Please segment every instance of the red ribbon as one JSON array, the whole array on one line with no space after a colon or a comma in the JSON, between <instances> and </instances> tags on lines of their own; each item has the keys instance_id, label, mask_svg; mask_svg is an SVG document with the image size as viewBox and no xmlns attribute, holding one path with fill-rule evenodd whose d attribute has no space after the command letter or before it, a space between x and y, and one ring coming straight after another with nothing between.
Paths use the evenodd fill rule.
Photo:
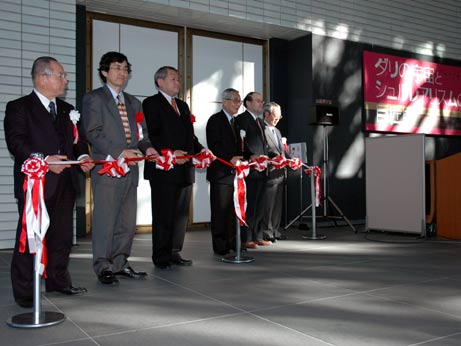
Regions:
<instances>
[{"instance_id":1,"label":"red ribbon","mask_svg":"<svg viewBox=\"0 0 461 346\"><path fill-rule=\"evenodd\" d=\"M289 167L293 170L297 170L303 165L299 158L294 158L286 161Z\"/></svg>"},{"instance_id":2,"label":"red ribbon","mask_svg":"<svg viewBox=\"0 0 461 346\"><path fill-rule=\"evenodd\" d=\"M213 158L212 154L208 151L204 150L205 151L202 151L197 155L192 158L192 163L196 169L197 168L204 169L209 167L211 164L213 160Z\"/></svg>"},{"instance_id":3,"label":"red ribbon","mask_svg":"<svg viewBox=\"0 0 461 346\"><path fill-rule=\"evenodd\" d=\"M78 129L76 125L76 124L73 123L73 135L74 139L73 144L77 144L79 140L79 134Z\"/></svg>"},{"instance_id":4,"label":"red ribbon","mask_svg":"<svg viewBox=\"0 0 461 346\"><path fill-rule=\"evenodd\" d=\"M48 168L48 164L41 158L35 157L31 157L23 163L21 170L25 175L23 186L24 196L24 206L22 218L22 225L19 243L19 253L25 253L27 242L29 246L29 252L39 257L38 266L34 269L46 278L47 254L46 252L45 237L49 224L49 216L46 209L44 194L45 178Z\"/></svg>"},{"instance_id":5,"label":"red ribbon","mask_svg":"<svg viewBox=\"0 0 461 346\"><path fill-rule=\"evenodd\" d=\"M234 197L233 195L234 203L234 207L235 213L239 221L240 225L247 226L246 219L246 209L247 205L246 194L246 187L245 178L248 176L250 168L248 163L244 162L238 161L234 167L236 172L234 180Z\"/></svg>"},{"instance_id":6,"label":"red ribbon","mask_svg":"<svg viewBox=\"0 0 461 346\"><path fill-rule=\"evenodd\" d=\"M174 168L174 164L176 164L176 157L174 153L171 149L162 149L161 151L161 155L158 159L156 163L156 168L166 171L168 171Z\"/></svg>"},{"instance_id":7,"label":"red ribbon","mask_svg":"<svg viewBox=\"0 0 461 346\"><path fill-rule=\"evenodd\" d=\"M144 114L141 112L137 112L135 115L136 125L137 123L137 137L138 141L142 140L143 138L142 122L144 121Z\"/></svg>"},{"instance_id":8,"label":"red ribbon","mask_svg":"<svg viewBox=\"0 0 461 346\"><path fill-rule=\"evenodd\" d=\"M272 166L276 169L282 169L287 165L287 161L285 157L282 155L278 155L278 156L272 159L271 162Z\"/></svg>"}]
</instances>

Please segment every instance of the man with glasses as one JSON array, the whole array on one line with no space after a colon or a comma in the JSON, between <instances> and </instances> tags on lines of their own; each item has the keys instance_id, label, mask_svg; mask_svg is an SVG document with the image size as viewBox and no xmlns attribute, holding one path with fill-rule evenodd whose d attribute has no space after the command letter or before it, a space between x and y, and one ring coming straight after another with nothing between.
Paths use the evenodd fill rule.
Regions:
<instances>
[{"instance_id":1,"label":"man with glasses","mask_svg":"<svg viewBox=\"0 0 461 346\"><path fill-rule=\"evenodd\" d=\"M16 241L11 264L11 276L13 292L16 304L27 309L33 307L34 256L30 254L28 244L21 244L26 246L25 251L20 250L22 225L22 216L24 208L24 193L23 189L24 175L21 171L22 164L33 154L44 157L46 162L54 162L79 159L83 162L80 166L64 164L48 166L49 170L45 176L44 193L46 208L51 221L45 237L48 259L45 284L47 293L55 291L68 295L82 294L88 291L82 287L74 287L68 270L69 256L71 251L73 235L73 210L78 183L78 171L88 172L94 165L89 160L87 144L83 135L79 136L80 140L74 144L73 124L70 118L70 112L75 108L57 97L64 94L68 81L63 66L54 58L45 56L35 59L31 72L34 88L32 93L19 99L9 102L6 107L4 122L5 138L9 150L14 157L14 190L18 203L19 219L16 234Z\"/></svg>"},{"instance_id":2,"label":"man with glasses","mask_svg":"<svg viewBox=\"0 0 461 346\"><path fill-rule=\"evenodd\" d=\"M273 242L280 240L287 240L286 236L280 233L279 228L282 216L284 180L286 169L274 169L272 165L269 168L269 174L264 187L264 215L262 225L264 239ZM284 157L290 157L285 151L281 133L276 127L279 121L282 117L280 105L274 102L265 103L263 112L265 128L264 133L265 133L269 157L273 158L280 155Z\"/></svg>"},{"instance_id":3,"label":"man with glasses","mask_svg":"<svg viewBox=\"0 0 461 346\"><path fill-rule=\"evenodd\" d=\"M266 139L264 133L264 125L263 121L260 117L263 112L264 103L262 95L257 92L249 92L243 101L246 111L237 116L236 121L236 128L238 136L239 148L243 149L243 155L246 160L256 160L261 157L267 157L268 153ZM248 227L242 227L242 247L246 248L255 249L259 245L266 246L272 243L263 239L262 227L263 209L263 195L264 185L267 178L267 171L259 172L252 168L246 180L247 190L247 209L246 214ZM243 138L242 129L245 135Z\"/></svg>"},{"instance_id":4,"label":"man with glasses","mask_svg":"<svg viewBox=\"0 0 461 346\"><path fill-rule=\"evenodd\" d=\"M232 168L218 161L214 161L207 170L207 179L210 183L211 228L213 250L215 254L222 256L229 254L231 250L235 251L235 239L236 219L233 202L234 182L235 173ZM229 87L222 92L222 110L209 118L206 127L206 132L207 144L210 150L219 157L235 165L238 160L242 160L241 151L238 146L237 137L235 130L234 121L241 104L241 99L238 91Z\"/></svg>"},{"instance_id":5,"label":"man with glasses","mask_svg":"<svg viewBox=\"0 0 461 346\"><path fill-rule=\"evenodd\" d=\"M141 102L131 95L123 91L131 71L131 65L124 54L117 52L108 52L102 56L99 65L99 75L105 85L86 94L83 99L83 124L89 141L92 147L94 158L98 160L105 160L108 154L116 159L121 158L130 159L145 155L149 156L151 160L155 160L158 155L149 140L144 119L140 123L143 133L138 133L139 129L136 114L141 111ZM123 177L119 178L101 175L94 171L91 177L94 204L92 226L93 268L101 283L109 285L119 282L117 276L133 279L144 278L148 273L141 271L135 271L130 265L128 261L136 228L137 200L137 190L139 175L137 162L129 163L129 172Z\"/></svg>"}]
</instances>

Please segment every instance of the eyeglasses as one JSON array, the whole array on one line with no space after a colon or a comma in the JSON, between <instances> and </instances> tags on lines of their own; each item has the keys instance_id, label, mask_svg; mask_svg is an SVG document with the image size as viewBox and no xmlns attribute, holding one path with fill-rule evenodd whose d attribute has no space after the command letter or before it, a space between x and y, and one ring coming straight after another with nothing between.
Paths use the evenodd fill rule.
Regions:
<instances>
[{"instance_id":1,"label":"eyeglasses","mask_svg":"<svg viewBox=\"0 0 461 346\"><path fill-rule=\"evenodd\" d=\"M54 76L60 79L67 79L67 73L63 72L59 73L42 73L42 75L50 76Z\"/></svg>"},{"instance_id":2,"label":"eyeglasses","mask_svg":"<svg viewBox=\"0 0 461 346\"><path fill-rule=\"evenodd\" d=\"M226 99L224 100L228 100L235 104L242 104L243 101L239 99L224 98Z\"/></svg>"},{"instance_id":3,"label":"eyeglasses","mask_svg":"<svg viewBox=\"0 0 461 346\"><path fill-rule=\"evenodd\" d=\"M118 71L123 71L128 73L130 72L130 68L126 66L127 67L125 67L118 65L113 65L115 66L110 66L110 70L111 69Z\"/></svg>"}]
</instances>

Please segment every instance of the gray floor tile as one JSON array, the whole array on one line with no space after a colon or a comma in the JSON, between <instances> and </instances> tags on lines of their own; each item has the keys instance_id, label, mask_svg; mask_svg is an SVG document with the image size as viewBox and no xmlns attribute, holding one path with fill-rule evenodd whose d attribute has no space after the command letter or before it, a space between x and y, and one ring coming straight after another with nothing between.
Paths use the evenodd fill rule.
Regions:
<instances>
[{"instance_id":1,"label":"gray floor tile","mask_svg":"<svg viewBox=\"0 0 461 346\"><path fill-rule=\"evenodd\" d=\"M418 239L414 236L384 233L363 233L363 226L356 235L347 227L317 229L328 237L324 240L312 241L301 238L309 232L292 228L286 232L288 240L246 252L256 260L249 264L228 264L212 254L210 230L191 231L187 233L182 257L194 259L192 267L174 267L169 272L155 269L151 261L151 234L140 234L135 237L130 263L135 269L149 272L145 280L120 279L120 285L108 286L100 284L92 269L91 239L80 239L72 251L70 266L74 284L89 289L86 295L69 297L58 293L45 293L42 300L44 309L63 312L68 319L63 323L49 328L28 330L12 328L0 323L0 344L14 345L64 345L71 346L110 345L213 346L217 345L274 346L287 345L384 346L403 345L453 346L461 343L461 242ZM28 311L17 306L12 297L9 269L11 250L1 250L0 255L0 318L5 321L12 316Z\"/></svg>"}]
</instances>

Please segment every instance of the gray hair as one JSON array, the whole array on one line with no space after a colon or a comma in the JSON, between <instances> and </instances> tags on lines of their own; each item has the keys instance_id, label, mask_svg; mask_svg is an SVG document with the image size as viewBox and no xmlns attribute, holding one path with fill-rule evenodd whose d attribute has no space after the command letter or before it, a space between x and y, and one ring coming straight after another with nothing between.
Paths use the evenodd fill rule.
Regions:
<instances>
[{"instance_id":1,"label":"gray hair","mask_svg":"<svg viewBox=\"0 0 461 346\"><path fill-rule=\"evenodd\" d=\"M37 58L32 65L31 74L31 75L34 81L38 75L50 73L52 72L50 66L53 61L57 63L59 62L54 58L49 56L44 56Z\"/></svg>"},{"instance_id":2,"label":"gray hair","mask_svg":"<svg viewBox=\"0 0 461 346\"><path fill-rule=\"evenodd\" d=\"M158 79L162 79L162 80L166 78L168 73L168 70L171 70L179 74L179 71L175 68L171 66L163 66L157 70L154 76L154 79L155 85L158 89L159 87L157 80L158 82Z\"/></svg>"},{"instance_id":3,"label":"gray hair","mask_svg":"<svg viewBox=\"0 0 461 346\"><path fill-rule=\"evenodd\" d=\"M226 88L222 93L222 100L229 99L233 98L232 97L232 94L235 93L239 94L239 93L236 89L230 88Z\"/></svg>"},{"instance_id":4,"label":"gray hair","mask_svg":"<svg viewBox=\"0 0 461 346\"><path fill-rule=\"evenodd\" d=\"M264 108L263 111L264 117L267 113L271 114L274 107L275 108L280 108L280 105L275 102L268 102L264 104Z\"/></svg>"}]
</instances>

